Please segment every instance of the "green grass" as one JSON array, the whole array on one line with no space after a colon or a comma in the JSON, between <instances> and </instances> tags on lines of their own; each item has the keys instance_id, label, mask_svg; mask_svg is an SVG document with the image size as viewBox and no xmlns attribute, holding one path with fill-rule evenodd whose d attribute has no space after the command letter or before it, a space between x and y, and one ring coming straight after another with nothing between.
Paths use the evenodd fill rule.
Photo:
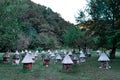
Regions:
<instances>
[{"instance_id":1,"label":"green grass","mask_svg":"<svg viewBox=\"0 0 120 80\"><path fill-rule=\"evenodd\" d=\"M22 64L18 65L6 64L2 63L2 61L0 61L0 80L120 80L120 58L115 59L110 61L109 63L112 68L108 70L104 69L100 69L98 68L99 66L99 62L97 61L98 57L94 54L93 55L91 58L87 58L87 59L86 63L82 63L75 65L73 65L71 70L69 71L63 71L62 69L62 65L60 64L54 64L54 63L53 59L50 63L50 65L47 69L46 67L42 65L42 61L39 55L39 59L33 64L32 70L26 71L28 70L23 70L22 68ZM0 54L0 60L2 60L2 54Z\"/></svg>"}]
</instances>

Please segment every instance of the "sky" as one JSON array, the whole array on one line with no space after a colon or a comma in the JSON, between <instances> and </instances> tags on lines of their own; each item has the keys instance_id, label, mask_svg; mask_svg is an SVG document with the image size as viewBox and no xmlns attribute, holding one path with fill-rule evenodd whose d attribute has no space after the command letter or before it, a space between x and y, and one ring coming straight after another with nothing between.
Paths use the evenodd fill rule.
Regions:
<instances>
[{"instance_id":1,"label":"sky","mask_svg":"<svg viewBox=\"0 0 120 80\"><path fill-rule=\"evenodd\" d=\"M65 20L70 22L74 24L76 24L75 18L77 15L80 9L84 9L86 5L86 0L30 0L33 1L35 3L43 5L47 7L49 7L55 12L59 13L64 20L65 18Z\"/></svg>"}]
</instances>

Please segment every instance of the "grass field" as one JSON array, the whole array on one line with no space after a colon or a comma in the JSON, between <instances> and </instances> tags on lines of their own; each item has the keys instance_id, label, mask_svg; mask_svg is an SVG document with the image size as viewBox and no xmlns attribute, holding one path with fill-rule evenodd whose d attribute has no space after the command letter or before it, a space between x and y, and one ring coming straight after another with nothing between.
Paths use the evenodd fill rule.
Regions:
<instances>
[{"instance_id":1,"label":"grass field","mask_svg":"<svg viewBox=\"0 0 120 80\"><path fill-rule=\"evenodd\" d=\"M87 58L87 61L84 63L82 63L75 65L72 66L72 70L67 72L68 71L62 71L62 65L60 64L54 64L54 61L52 60L49 67L46 68L46 67L42 65L42 61L40 57L40 55L37 61L33 64L32 70L27 71L22 69L22 64L19 65L5 64L2 63L2 54L0 54L0 80L120 80L120 57L117 55L118 57L115 59L110 61L109 63L112 68L107 70L105 69L101 69L97 68L99 67L99 62L97 61L98 57L94 54L93 55L91 58ZM118 54L120 52L116 53Z\"/></svg>"}]
</instances>

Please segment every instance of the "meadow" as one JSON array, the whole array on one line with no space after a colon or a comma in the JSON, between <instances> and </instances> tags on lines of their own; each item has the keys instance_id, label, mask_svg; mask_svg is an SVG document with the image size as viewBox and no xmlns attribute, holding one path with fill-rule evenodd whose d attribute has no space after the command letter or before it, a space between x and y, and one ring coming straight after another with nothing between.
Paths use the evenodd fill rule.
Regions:
<instances>
[{"instance_id":1,"label":"meadow","mask_svg":"<svg viewBox=\"0 0 120 80\"><path fill-rule=\"evenodd\" d=\"M109 63L111 67L110 69L103 69L97 68L100 66L100 62L96 61L98 60L98 56L93 52L92 57L86 59L88 60L84 63L77 64L73 65L71 70L69 71L63 71L62 68L62 64L54 64L54 60L51 60L49 67L47 67L43 66L41 56L39 55L37 60L36 61L33 65L31 70L23 70L23 67L21 62L20 65L12 65L11 63L7 64L3 63L2 60L2 55L3 55L1 52L0 57L0 80L120 80L120 53L118 50L117 54L117 58L113 60L112 59Z\"/></svg>"}]
</instances>

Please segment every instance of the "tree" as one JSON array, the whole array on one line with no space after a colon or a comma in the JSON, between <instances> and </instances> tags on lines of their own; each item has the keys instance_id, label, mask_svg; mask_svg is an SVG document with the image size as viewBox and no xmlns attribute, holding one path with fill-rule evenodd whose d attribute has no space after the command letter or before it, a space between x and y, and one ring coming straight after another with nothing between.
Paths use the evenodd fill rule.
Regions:
<instances>
[{"instance_id":1,"label":"tree","mask_svg":"<svg viewBox=\"0 0 120 80\"><path fill-rule=\"evenodd\" d=\"M76 21L79 23L81 23L85 22L86 15L85 14L81 9L78 14L80 16L76 17Z\"/></svg>"},{"instance_id":2,"label":"tree","mask_svg":"<svg viewBox=\"0 0 120 80\"><path fill-rule=\"evenodd\" d=\"M13 50L17 48L17 45L16 47L18 37L17 36L20 31L20 27L24 25L21 24L23 23L19 21L17 17L17 16L19 13L20 12L19 9L16 9L16 5L14 3L13 4L11 0L4 0L4 1L2 0L0 3L0 12L3 12L1 13L0 14L0 23L1 21L0 26L0 50L2 51Z\"/></svg>"},{"instance_id":3,"label":"tree","mask_svg":"<svg viewBox=\"0 0 120 80\"><path fill-rule=\"evenodd\" d=\"M34 49L38 47L58 47L61 41L61 35L62 35L64 30L70 25L73 25L61 18L61 16L57 13L53 12L50 8L47 8L44 6L36 4L29 0L0 0L0 51L4 51L8 50L8 49L13 51L17 49L17 50L30 49Z\"/></svg>"},{"instance_id":4,"label":"tree","mask_svg":"<svg viewBox=\"0 0 120 80\"><path fill-rule=\"evenodd\" d=\"M72 26L68 28L69 29L65 31L62 37L63 37L63 41L65 45L71 47L78 48L83 47L81 48L86 47L86 44L87 40L85 36L85 33L81 31L78 27L74 26Z\"/></svg>"},{"instance_id":5,"label":"tree","mask_svg":"<svg viewBox=\"0 0 120 80\"><path fill-rule=\"evenodd\" d=\"M109 48L113 49L112 50L110 54L110 58L115 58L115 55L116 49L119 45L120 41L120 34L119 36L120 30L120 26L119 28L120 24L118 23L120 20L120 1L118 0L88 0L88 6L86 10L91 17L91 19L92 23L89 25L89 29L93 32L94 32L95 37L96 36L99 36L99 41L98 43L99 47Z\"/></svg>"}]
</instances>

